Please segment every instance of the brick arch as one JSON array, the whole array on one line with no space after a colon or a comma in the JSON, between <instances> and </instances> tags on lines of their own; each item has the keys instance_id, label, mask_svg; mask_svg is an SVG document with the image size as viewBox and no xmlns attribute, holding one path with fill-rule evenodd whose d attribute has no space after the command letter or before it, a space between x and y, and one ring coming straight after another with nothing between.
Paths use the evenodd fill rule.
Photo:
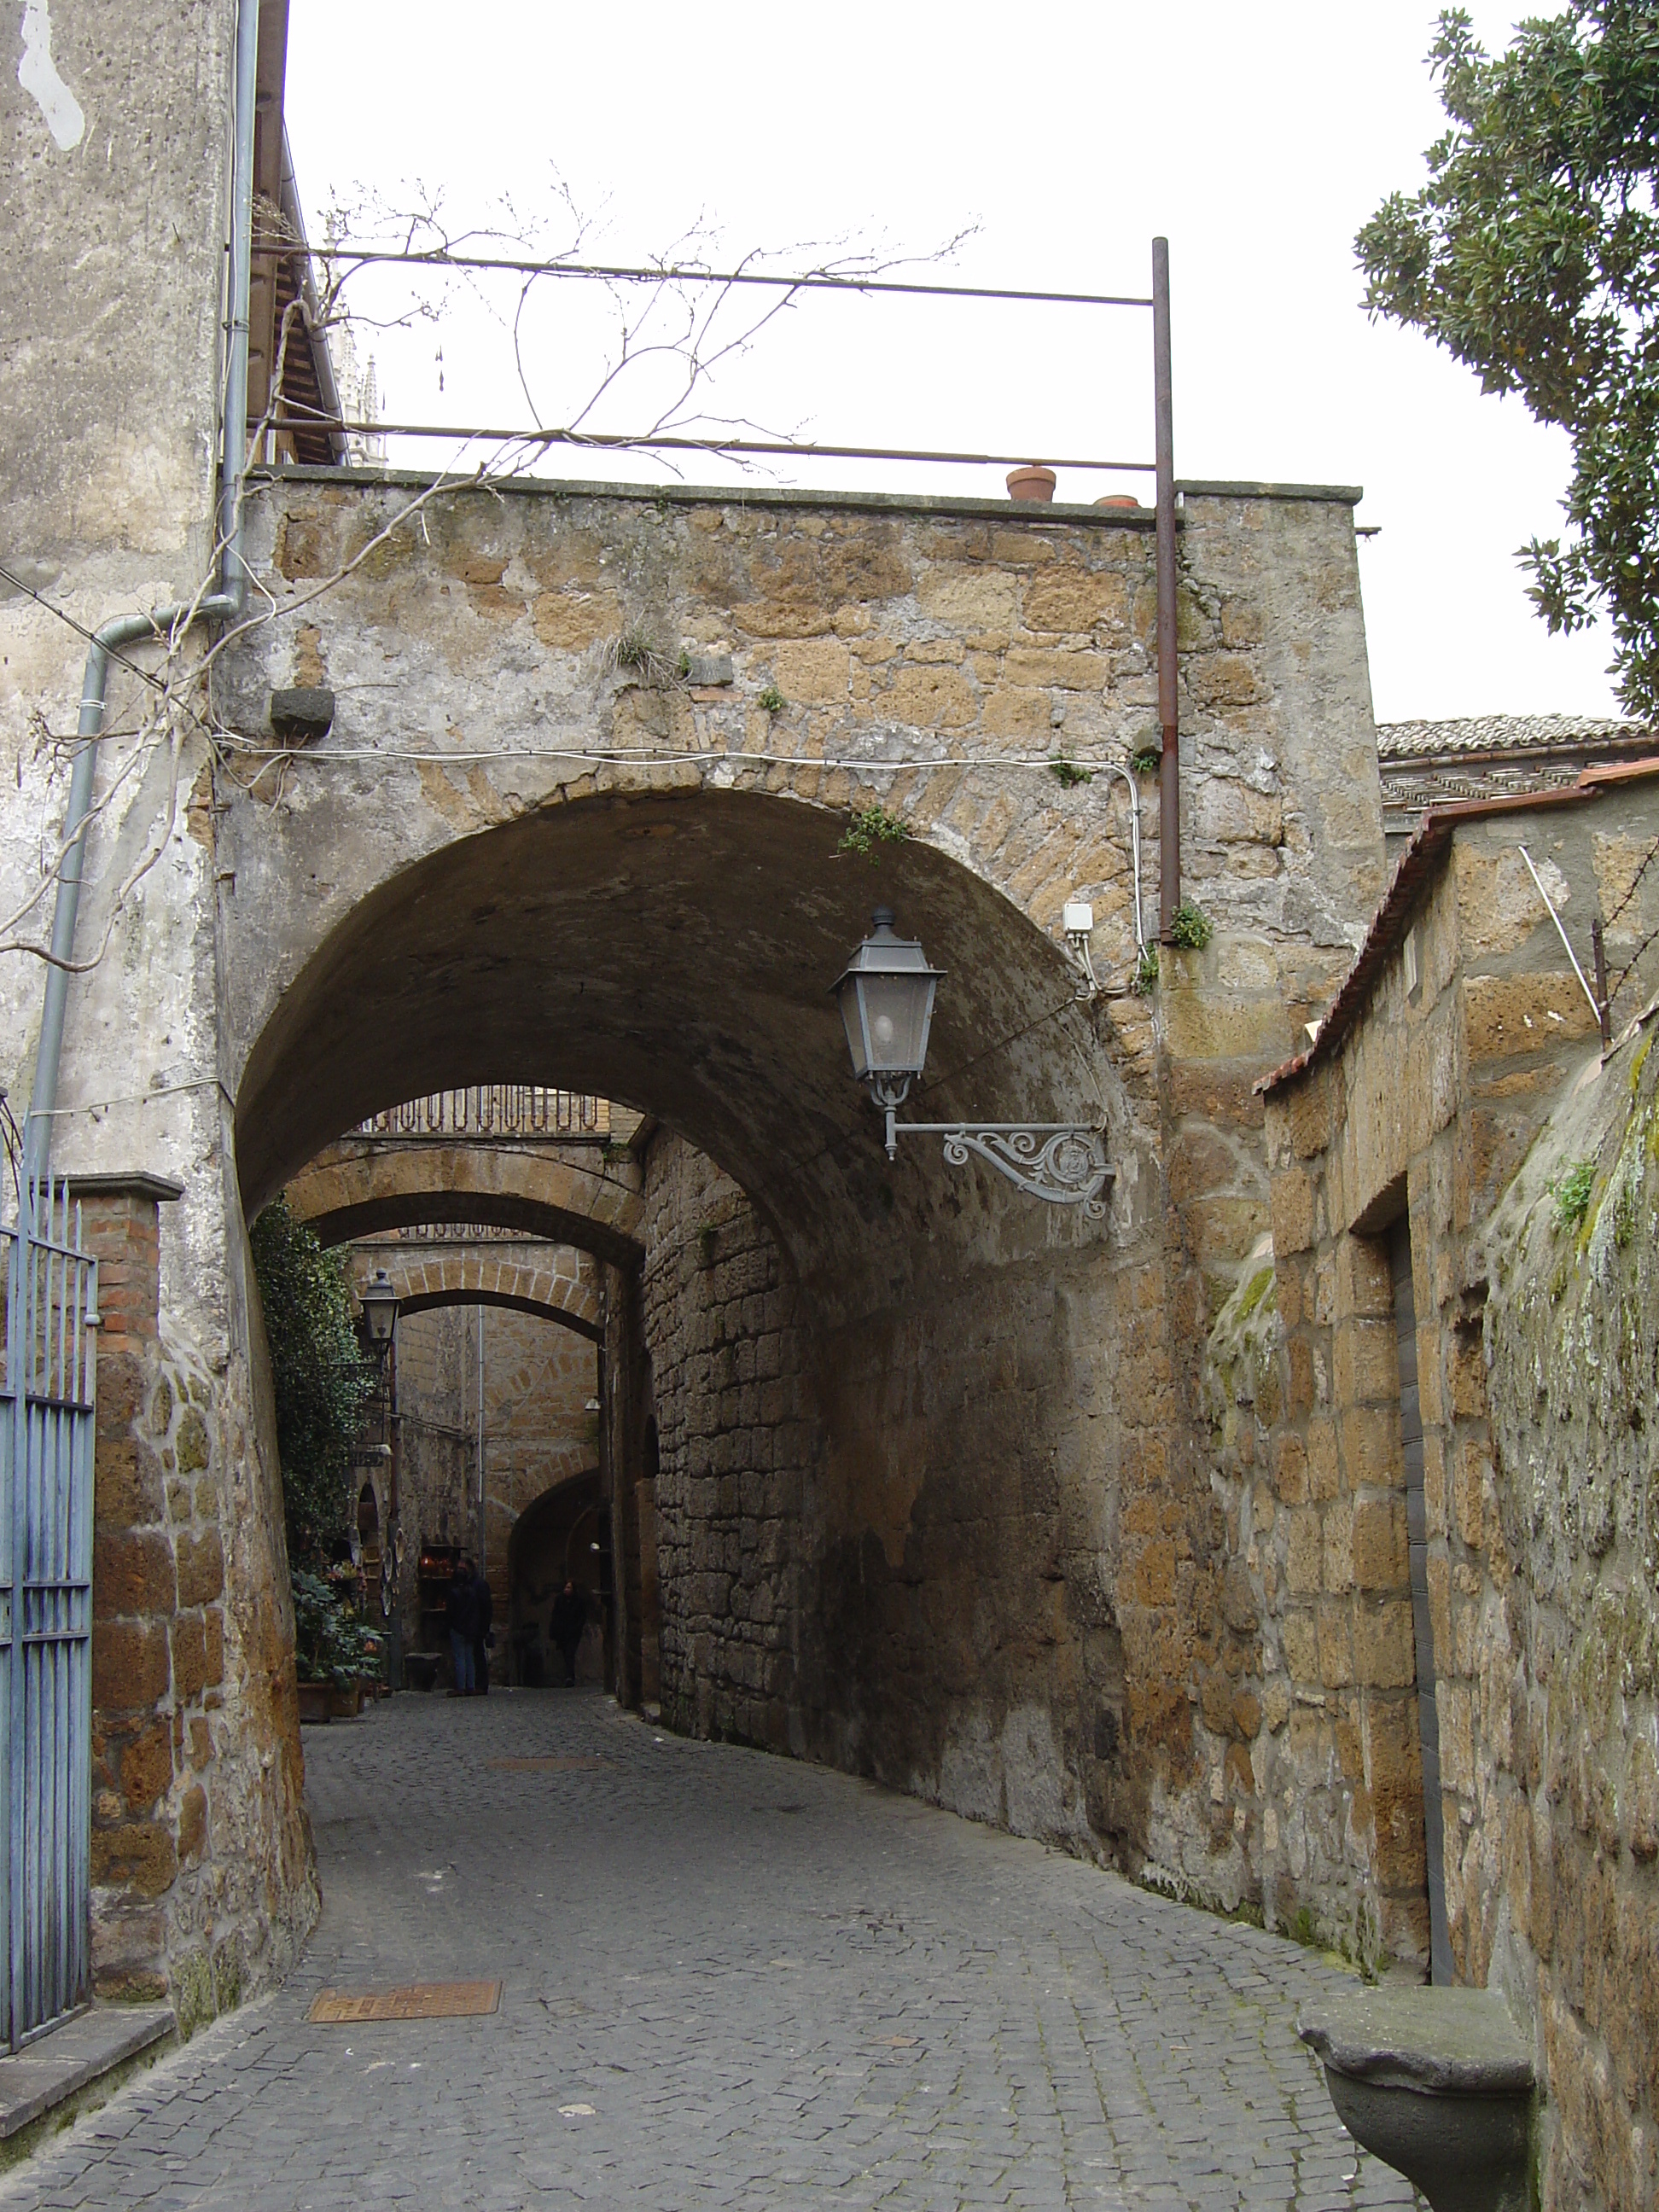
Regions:
<instances>
[{"instance_id":1,"label":"brick arch","mask_svg":"<svg viewBox=\"0 0 1659 2212\"><path fill-rule=\"evenodd\" d=\"M352 1138L330 1146L286 1186L290 1209L331 1246L416 1224L462 1221L525 1231L625 1267L640 1259L640 1197L620 1166L585 1166L551 1152L459 1142L452 1145Z\"/></svg>"},{"instance_id":2,"label":"brick arch","mask_svg":"<svg viewBox=\"0 0 1659 2212\"><path fill-rule=\"evenodd\" d=\"M360 1287L373 1267L383 1266L406 1315L453 1305L492 1305L526 1312L559 1323L596 1342L603 1337L599 1285L581 1267L578 1252L567 1247L532 1258L465 1244L448 1253L427 1250L403 1258L383 1252L356 1255L354 1275Z\"/></svg>"}]
</instances>

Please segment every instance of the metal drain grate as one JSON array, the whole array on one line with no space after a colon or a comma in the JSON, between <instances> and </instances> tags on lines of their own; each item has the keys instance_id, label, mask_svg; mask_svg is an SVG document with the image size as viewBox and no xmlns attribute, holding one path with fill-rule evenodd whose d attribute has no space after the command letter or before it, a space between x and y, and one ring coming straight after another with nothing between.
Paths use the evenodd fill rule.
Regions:
<instances>
[{"instance_id":1,"label":"metal drain grate","mask_svg":"<svg viewBox=\"0 0 1659 2212\"><path fill-rule=\"evenodd\" d=\"M419 1984L378 1990L352 1992L326 1989L315 1996L306 2017L311 2023L337 2025L366 2022L468 2017L491 2014L498 2009L502 1984L494 1981Z\"/></svg>"}]
</instances>

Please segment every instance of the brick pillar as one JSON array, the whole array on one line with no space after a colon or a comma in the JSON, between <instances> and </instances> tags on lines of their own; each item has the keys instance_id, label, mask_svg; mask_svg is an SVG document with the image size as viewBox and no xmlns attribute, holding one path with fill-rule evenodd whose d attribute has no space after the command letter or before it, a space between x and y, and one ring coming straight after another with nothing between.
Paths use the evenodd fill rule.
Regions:
<instances>
[{"instance_id":1,"label":"brick pillar","mask_svg":"<svg viewBox=\"0 0 1659 2212\"><path fill-rule=\"evenodd\" d=\"M167 1991L165 1897L178 1871L177 1823L167 1809L174 1779L171 1632L177 1607L177 1576L161 1455L147 1431L156 1431L151 1400L167 1386L159 1360L159 1204L182 1196L181 1185L140 1172L70 1178L71 1196L80 1203L83 1245L99 1261L100 1334L94 1462L91 1881L94 1987L101 1996L157 1996Z\"/></svg>"}]
</instances>

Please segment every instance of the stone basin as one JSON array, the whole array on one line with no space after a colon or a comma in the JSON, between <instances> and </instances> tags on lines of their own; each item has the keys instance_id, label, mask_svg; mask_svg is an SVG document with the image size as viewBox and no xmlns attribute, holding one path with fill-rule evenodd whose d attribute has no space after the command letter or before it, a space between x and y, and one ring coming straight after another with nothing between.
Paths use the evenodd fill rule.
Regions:
<instances>
[{"instance_id":1,"label":"stone basin","mask_svg":"<svg viewBox=\"0 0 1659 2212\"><path fill-rule=\"evenodd\" d=\"M1498 1992L1420 1987L1358 1990L1308 2006L1297 2030L1321 2058L1337 2115L1358 2142L1410 2179L1437 2212L1528 2212L1528 2155L1534 2076L1532 2057Z\"/></svg>"}]
</instances>

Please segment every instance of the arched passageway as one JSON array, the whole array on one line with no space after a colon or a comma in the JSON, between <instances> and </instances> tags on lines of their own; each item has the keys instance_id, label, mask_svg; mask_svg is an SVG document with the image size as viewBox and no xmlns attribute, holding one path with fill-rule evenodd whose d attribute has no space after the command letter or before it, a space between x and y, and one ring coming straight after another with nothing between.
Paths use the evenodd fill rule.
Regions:
<instances>
[{"instance_id":1,"label":"arched passageway","mask_svg":"<svg viewBox=\"0 0 1659 2212\"><path fill-rule=\"evenodd\" d=\"M296 1218L309 1223L325 1244L337 1244L428 1223L465 1223L522 1232L556 1244L568 1243L624 1266L639 1258L637 1178L630 1179L612 1162L570 1161L546 1146L516 1150L510 1143L418 1143L352 1135L325 1146L286 1181L288 1201Z\"/></svg>"},{"instance_id":2,"label":"arched passageway","mask_svg":"<svg viewBox=\"0 0 1659 2212\"><path fill-rule=\"evenodd\" d=\"M301 965L252 1042L238 1101L236 1149L247 1204L298 1176L313 1218L331 1236L387 1220L484 1219L483 1203L532 1204L527 1168L465 1147L465 1188L436 1203L429 1161L392 1190L371 1148L341 1133L405 1097L487 1080L550 1084L620 1100L649 1117L615 1182L592 1178L598 1228L574 1220L574 1184L557 1203L561 1237L595 1253L606 1269L598 1482L615 1554L617 1686L642 1698L653 1640L664 1715L684 1727L796 1749L878 1773L994 1820L1100 1848L1143 1821L1156 1766L1182 1759L1186 1701L1161 1612L1176 1589L1123 1573L1122 1487L1167 1466L1168 1369L1150 1106L1120 1079L1110 1008L1084 1004L1054 943L981 875L920 840L884 848L877 867L837 850L844 817L796 799L711 790L577 801L460 840L380 882ZM985 1169L947 1167L936 1140L906 1140L890 1164L848 1061L830 987L881 900L947 972L914 1118L1101 1121L1118 1176L1104 1222L1032 1203ZM1170 1555L1192 1554L1200 1533L1183 1504L1158 1507Z\"/></svg>"},{"instance_id":3,"label":"arched passageway","mask_svg":"<svg viewBox=\"0 0 1659 2212\"><path fill-rule=\"evenodd\" d=\"M555 1613L568 1582L580 1600L585 1623L574 1662L576 1686L599 1686L610 1678L611 1604L609 1522L602 1496L600 1472L596 1467L547 1491L521 1514L513 1531L509 1553L510 1586L508 1643L516 1681L526 1686L556 1685L566 1680L561 1647L563 1624Z\"/></svg>"},{"instance_id":4,"label":"arched passageway","mask_svg":"<svg viewBox=\"0 0 1659 2212\"><path fill-rule=\"evenodd\" d=\"M453 1305L487 1305L520 1311L547 1319L598 1341L601 1334L601 1297L597 1281L573 1248L538 1249L530 1253L470 1245L450 1249L420 1246L406 1253L383 1244L367 1253L359 1248L354 1258L354 1280L359 1291L371 1271L384 1273L404 1316Z\"/></svg>"}]
</instances>

